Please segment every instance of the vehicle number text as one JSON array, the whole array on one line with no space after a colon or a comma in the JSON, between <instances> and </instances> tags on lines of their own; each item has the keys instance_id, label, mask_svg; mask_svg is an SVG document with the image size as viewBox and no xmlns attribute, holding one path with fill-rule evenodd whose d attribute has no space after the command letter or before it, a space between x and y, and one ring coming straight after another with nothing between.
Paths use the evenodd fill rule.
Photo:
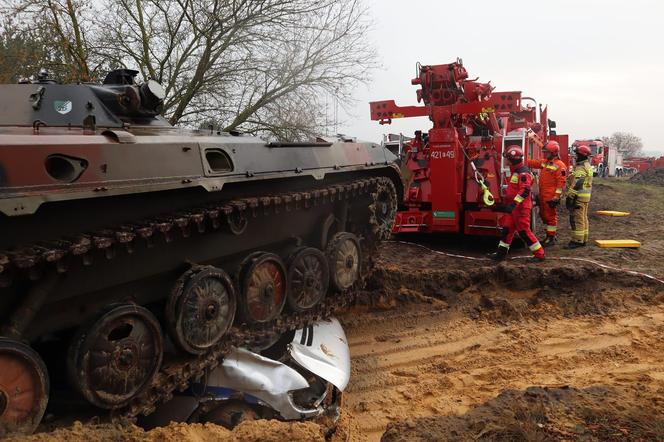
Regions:
<instances>
[{"instance_id":1,"label":"vehicle number text","mask_svg":"<svg viewBox=\"0 0 664 442\"><path fill-rule=\"evenodd\" d=\"M431 152L431 158L434 159L452 159L455 157L455 153L453 150L445 151L444 151L435 150Z\"/></svg>"}]
</instances>

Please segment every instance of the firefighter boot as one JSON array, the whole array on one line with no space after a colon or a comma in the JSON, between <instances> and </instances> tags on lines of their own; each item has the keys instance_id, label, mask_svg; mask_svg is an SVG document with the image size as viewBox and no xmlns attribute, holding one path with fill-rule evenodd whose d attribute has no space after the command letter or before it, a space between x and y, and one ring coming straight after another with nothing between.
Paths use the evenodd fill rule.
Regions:
<instances>
[{"instance_id":1,"label":"firefighter boot","mask_svg":"<svg viewBox=\"0 0 664 442\"><path fill-rule=\"evenodd\" d=\"M557 237L554 235L552 236L546 236L546 238L541 242L542 246L546 248L549 247L556 245L557 241Z\"/></svg>"},{"instance_id":2,"label":"firefighter boot","mask_svg":"<svg viewBox=\"0 0 664 442\"><path fill-rule=\"evenodd\" d=\"M530 247L533 252L533 256L528 260L531 262L540 262L545 261L545 254L543 246L538 242L537 243L533 245Z\"/></svg>"},{"instance_id":3,"label":"firefighter boot","mask_svg":"<svg viewBox=\"0 0 664 442\"><path fill-rule=\"evenodd\" d=\"M543 255L535 255L529 258L528 259L529 262L532 262L537 263L545 261L545 255L541 254Z\"/></svg>"},{"instance_id":4,"label":"firefighter boot","mask_svg":"<svg viewBox=\"0 0 664 442\"><path fill-rule=\"evenodd\" d=\"M495 261L502 261L506 259L509 249L508 247L500 246L499 246L496 252L489 254L488 255L489 258Z\"/></svg>"},{"instance_id":5,"label":"firefighter boot","mask_svg":"<svg viewBox=\"0 0 664 442\"><path fill-rule=\"evenodd\" d=\"M572 241L571 241L566 245L563 247L566 249L574 249L586 246L586 244L582 242Z\"/></svg>"}]
</instances>

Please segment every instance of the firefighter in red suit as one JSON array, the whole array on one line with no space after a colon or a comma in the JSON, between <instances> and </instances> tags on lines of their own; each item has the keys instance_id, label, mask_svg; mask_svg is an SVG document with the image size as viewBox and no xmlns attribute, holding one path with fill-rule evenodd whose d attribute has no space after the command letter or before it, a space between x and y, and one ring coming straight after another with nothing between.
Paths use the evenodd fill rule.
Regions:
<instances>
[{"instance_id":1,"label":"firefighter in red suit","mask_svg":"<svg viewBox=\"0 0 664 442\"><path fill-rule=\"evenodd\" d=\"M542 244L544 247L555 245L556 241L557 225L557 210L565 185L567 170L565 163L559 158L560 148L559 144L555 141L550 141L542 148L546 159L538 160L528 159L527 166L532 169L541 169L539 184L539 206L540 216L545 226L546 232L546 236Z\"/></svg>"},{"instance_id":2,"label":"firefighter in red suit","mask_svg":"<svg viewBox=\"0 0 664 442\"><path fill-rule=\"evenodd\" d=\"M509 161L511 174L508 180L505 196L505 200L509 202L505 207L505 215L500 219L501 238L497 251L489 256L495 260L502 260L506 258L515 233L519 234L533 253L533 260L541 261L545 259L544 249L530 228L532 201L531 189L533 178L529 168L524 163L524 154L522 148L515 146L508 146L503 156Z\"/></svg>"}]
</instances>

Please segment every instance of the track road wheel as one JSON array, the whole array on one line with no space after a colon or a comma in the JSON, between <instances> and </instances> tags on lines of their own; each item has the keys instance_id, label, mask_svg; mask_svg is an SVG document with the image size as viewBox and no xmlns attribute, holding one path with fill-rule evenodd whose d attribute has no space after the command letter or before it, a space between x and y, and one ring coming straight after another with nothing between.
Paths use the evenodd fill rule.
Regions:
<instances>
[{"instance_id":1,"label":"track road wheel","mask_svg":"<svg viewBox=\"0 0 664 442\"><path fill-rule=\"evenodd\" d=\"M39 424L45 411L49 397L49 382L47 370L41 358L35 351L25 344L8 338L0 337L0 438L10 435L24 435L31 434Z\"/></svg>"},{"instance_id":2,"label":"track road wheel","mask_svg":"<svg viewBox=\"0 0 664 442\"><path fill-rule=\"evenodd\" d=\"M397 210L397 196L395 187L393 182L387 178L381 178L376 187L375 191L371 193L372 201L369 207L370 211L370 223L372 227L372 231L378 240L388 239L391 234Z\"/></svg>"},{"instance_id":3,"label":"track road wheel","mask_svg":"<svg viewBox=\"0 0 664 442\"><path fill-rule=\"evenodd\" d=\"M113 409L125 406L137 395L150 385L161 364L163 353L163 343L160 325L151 312L140 306L127 304L114 307L102 314L91 326L82 328L74 338L68 352L67 366L70 383L92 404L103 409Z\"/></svg>"},{"instance_id":4,"label":"track road wheel","mask_svg":"<svg viewBox=\"0 0 664 442\"><path fill-rule=\"evenodd\" d=\"M252 253L242 264L239 281L241 289L241 309L242 319L249 324L256 324L269 322L275 319L282 311L286 300L286 291L287 291L285 266L279 256L271 253Z\"/></svg>"},{"instance_id":5,"label":"track road wheel","mask_svg":"<svg viewBox=\"0 0 664 442\"><path fill-rule=\"evenodd\" d=\"M330 279L334 288L340 291L346 290L359 280L361 269L361 251L358 237L348 232L339 232L333 236L327 246L326 253L329 263Z\"/></svg>"},{"instance_id":6,"label":"track road wheel","mask_svg":"<svg viewBox=\"0 0 664 442\"><path fill-rule=\"evenodd\" d=\"M329 265L326 256L317 249L308 247L299 249L289 258L288 275L288 284L287 301L290 308L296 312L302 312L312 308L322 301L327 292L329 284Z\"/></svg>"},{"instance_id":7,"label":"track road wheel","mask_svg":"<svg viewBox=\"0 0 664 442\"><path fill-rule=\"evenodd\" d=\"M237 301L234 287L230 278L223 270L210 266L196 267L186 272L179 278L169 299L166 308L166 317L171 337L179 348L191 354L200 354L204 353L218 342L231 327L235 314Z\"/></svg>"}]
</instances>

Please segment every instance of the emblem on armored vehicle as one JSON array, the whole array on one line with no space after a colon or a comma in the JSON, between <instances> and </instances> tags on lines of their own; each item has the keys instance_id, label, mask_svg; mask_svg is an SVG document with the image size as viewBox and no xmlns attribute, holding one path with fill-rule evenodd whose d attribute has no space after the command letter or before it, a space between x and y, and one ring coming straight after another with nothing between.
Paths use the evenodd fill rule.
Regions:
<instances>
[{"instance_id":1,"label":"emblem on armored vehicle","mask_svg":"<svg viewBox=\"0 0 664 442\"><path fill-rule=\"evenodd\" d=\"M54 101L54 109L59 113L64 115L65 114L69 113L72 109L72 102L67 100L58 100Z\"/></svg>"}]
</instances>

